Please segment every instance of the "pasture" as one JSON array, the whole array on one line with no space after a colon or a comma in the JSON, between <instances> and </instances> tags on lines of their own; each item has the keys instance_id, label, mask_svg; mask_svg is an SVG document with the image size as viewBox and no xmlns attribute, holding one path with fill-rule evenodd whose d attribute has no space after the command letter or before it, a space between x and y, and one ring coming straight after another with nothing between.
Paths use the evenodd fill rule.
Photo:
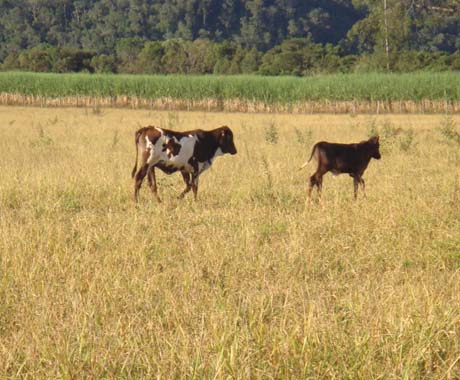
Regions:
<instances>
[{"instance_id":1,"label":"pasture","mask_svg":"<svg viewBox=\"0 0 460 380\"><path fill-rule=\"evenodd\" d=\"M176 112L98 108L27 108L2 106L0 116L0 378L17 379L320 379L459 379L460 375L460 146L456 138L460 116L433 115L309 115ZM201 178L197 203L189 193L181 202L175 198L184 189L181 175L156 174L162 203L157 205L145 183L141 190L138 208L133 201L134 130L149 124L179 130L231 126L239 154L220 156ZM360 194L354 203L351 177L325 175L322 202L305 204L308 177L316 170L314 162L298 172L318 140L357 142L376 132L380 132L382 160L372 160L365 174L367 199Z\"/></svg>"}]
</instances>

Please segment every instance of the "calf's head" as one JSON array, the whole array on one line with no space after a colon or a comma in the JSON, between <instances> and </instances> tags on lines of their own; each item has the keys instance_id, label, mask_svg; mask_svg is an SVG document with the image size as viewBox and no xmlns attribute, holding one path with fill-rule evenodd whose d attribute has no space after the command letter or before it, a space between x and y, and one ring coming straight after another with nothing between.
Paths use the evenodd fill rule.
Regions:
<instances>
[{"instance_id":1,"label":"calf's head","mask_svg":"<svg viewBox=\"0 0 460 380\"><path fill-rule=\"evenodd\" d=\"M379 136L375 136L373 137L372 137L368 140L368 144L370 152L372 158L379 159L381 158L381 155L379 151Z\"/></svg>"},{"instance_id":2,"label":"calf's head","mask_svg":"<svg viewBox=\"0 0 460 380\"><path fill-rule=\"evenodd\" d=\"M226 126L223 126L219 134L218 141L219 146L221 149L223 153L228 153L233 155L237 153L236 147L235 147L233 139L233 134L230 128Z\"/></svg>"}]
</instances>

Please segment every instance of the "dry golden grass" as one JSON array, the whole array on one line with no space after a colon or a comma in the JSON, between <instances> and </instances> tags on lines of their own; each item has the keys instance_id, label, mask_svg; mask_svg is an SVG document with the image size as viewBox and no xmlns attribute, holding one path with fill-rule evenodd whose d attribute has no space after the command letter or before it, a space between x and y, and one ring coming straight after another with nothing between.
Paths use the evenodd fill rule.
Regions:
<instances>
[{"instance_id":1,"label":"dry golden grass","mask_svg":"<svg viewBox=\"0 0 460 380\"><path fill-rule=\"evenodd\" d=\"M0 378L55 379L213 379L459 379L460 375L460 148L441 134L439 128L444 122L460 122L459 117L409 115L376 117L364 116L237 114L133 111L110 109L60 109L0 107L0 363ZM181 202L174 198L184 188L180 176L157 175L163 203L159 206L144 185L138 209L132 201L133 185L130 174L134 161L134 130L148 124L178 129L211 128L226 124L234 130L238 155L220 157L201 178L198 203L189 195ZM308 176L314 171L314 164L298 172L316 140L352 142L361 140L378 129L382 136L382 161L372 161L365 175L368 198L352 202L352 180L346 176L325 176L322 203L304 204Z\"/></svg>"},{"instance_id":2,"label":"dry golden grass","mask_svg":"<svg viewBox=\"0 0 460 380\"><path fill-rule=\"evenodd\" d=\"M163 98L150 99L133 96L123 95L109 97L95 96L70 96L52 97L37 95L28 95L0 92L0 105L5 106L65 107L90 107L94 108L109 107L140 109L152 109L166 111L175 111L232 112L251 112L274 113L305 114L323 113L338 114L354 114L365 113L369 114L408 113L460 113L460 102L454 101L423 99L417 101L411 100L381 100L363 101L349 100L345 101L339 100L332 100L304 101L285 104L277 103L268 103L236 99L204 99L200 100Z\"/></svg>"},{"instance_id":3,"label":"dry golden grass","mask_svg":"<svg viewBox=\"0 0 460 380\"><path fill-rule=\"evenodd\" d=\"M408 113L460 113L460 101L454 101L425 99L417 100L375 100L369 101L357 100L320 100L302 101L290 103L267 103L259 101L250 101L243 99L203 99L199 100L187 99L177 99L165 97L152 99L125 95L121 95L109 97L99 96L70 96L52 97L37 95L28 95L5 92L0 92L0 105L7 106L69 107L124 107L134 109L150 109L172 111L191 111L189 110L208 112L251 112L274 113L303 114L323 113L340 114L354 114L365 113L369 114Z\"/></svg>"}]
</instances>

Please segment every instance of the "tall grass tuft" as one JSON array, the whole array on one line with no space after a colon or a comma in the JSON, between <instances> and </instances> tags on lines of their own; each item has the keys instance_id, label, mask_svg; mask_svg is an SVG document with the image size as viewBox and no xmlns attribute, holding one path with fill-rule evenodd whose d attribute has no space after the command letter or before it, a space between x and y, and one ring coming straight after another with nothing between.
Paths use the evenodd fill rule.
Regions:
<instances>
[{"instance_id":1,"label":"tall grass tuft","mask_svg":"<svg viewBox=\"0 0 460 380\"><path fill-rule=\"evenodd\" d=\"M449 141L460 145L460 132L457 131L457 126L453 119L451 115L446 114L441 124L440 129L441 134Z\"/></svg>"},{"instance_id":2,"label":"tall grass tuft","mask_svg":"<svg viewBox=\"0 0 460 380\"><path fill-rule=\"evenodd\" d=\"M279 134L278 131L276 124L272 121L266 126L265 135L265 139L269 144L273 144L274 145L278 143Z\"/></svg>"}]
</instances>

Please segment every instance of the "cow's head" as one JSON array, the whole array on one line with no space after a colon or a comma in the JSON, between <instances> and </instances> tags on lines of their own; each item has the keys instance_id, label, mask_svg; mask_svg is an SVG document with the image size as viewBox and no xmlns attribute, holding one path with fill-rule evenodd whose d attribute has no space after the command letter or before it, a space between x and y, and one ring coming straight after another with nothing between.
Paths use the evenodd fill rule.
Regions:
<instances>
[{"instance_id":1,"label":"cow's head","mask_svg":"<svg viewBox=\"0 0 460 380\"><path fill-rule=\"evenodd\" d=\"M222 127L219 133L218 142L219 146L221 149L223 153L229 153L233 155L237 153L236 147L235 147L233 139L233 134L230 128L226 126Z\"/></svg>"},{"instance_id":2,"label":"cow's head","mask_svg":"<svg viewBox=\"0 0 460 380\"><path fill-rule=\"evenodd\" d=\"M376 159L380 159L381 157L381 155L379 151L379 136L375 136L373 137L372 137L368 140L369 144L371 157Z\"/></svg>"}]
</instances>

